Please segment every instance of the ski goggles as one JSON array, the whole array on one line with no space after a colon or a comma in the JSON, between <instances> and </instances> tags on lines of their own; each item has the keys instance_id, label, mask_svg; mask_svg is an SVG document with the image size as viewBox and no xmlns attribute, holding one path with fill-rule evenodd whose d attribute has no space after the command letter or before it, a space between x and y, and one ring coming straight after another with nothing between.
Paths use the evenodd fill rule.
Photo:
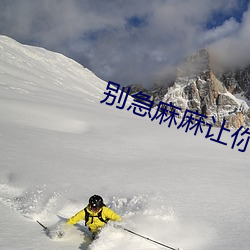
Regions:
<instances>
[{"instance_id":1,"label":"ski goggles","mask_svg":"<svg viewBox=\"0 0 250 250\"><path fill-rule=\"evenodd\" d=\"M96 206L90 205L89 207L91 211L96 212L100 210L102 208L100 208Z\"/></svg>"}]
</instances>

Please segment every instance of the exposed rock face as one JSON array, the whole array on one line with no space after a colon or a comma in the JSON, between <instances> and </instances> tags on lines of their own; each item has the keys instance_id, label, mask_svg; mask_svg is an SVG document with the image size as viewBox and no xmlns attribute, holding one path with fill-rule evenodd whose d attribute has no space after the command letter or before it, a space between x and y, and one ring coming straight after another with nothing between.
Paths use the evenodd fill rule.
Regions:
<instances>
[{"instance_id":1,"label":"exposed rock face","mask_svg":"<svg viewBox=\"0 0 250 250\"><path fill-rule=\"evenodd\" d=\"M157 106L160 101L162 101L167 103L172 102L173 105L182 109L180 116L181 118L186 110L186 109L194 111L198 110L199 113L208 117L206 121L212 121L213 116L217 122L213 126L220 126L225 118L227 127L238 128L241 126L248 127L250 126L250 110L246 102L237 98L232 94L239 93L250 99L250 67L244 70L232 71L221 74L215 74L211 68L209 54L207 50L203 49L186 60L177 70L177 76L171 87L167 86L155 87L149 90L140 90L153 97L152 98Z\"/></svg>"},{"instance_id":2,"label":"exposed rock face","mask_svg":"<svg viewBox=\"0 0 250 250\"><path fill-rule=\"evenodd\" d=\"M211 69L210 65L209 54L207 50L203 49L196 54L188 58L178 71L178 75L172 87L171 86L163 99L164 102L171 102L176 106L182 108L183 113L187 109L193 111L198 110L199 113L205 115L210 119L211 119L213 115L216 121L216 126L220 126L224 118L227 122L225 126L230 127L238 128L241 126L249 126L249 107L245 102L234 97L231 93L227 89L227 87L231 89L233 85L236 89L236 85L228 84L226 85L217 78Z\"/></svg>"},{"instance_id":3,"label":"exposed rock face","mask_svg":"<svg viewBox=\"0 0 250 250\"><path fill-rule=\"evenodd\" d=\"M240 93L249 100L250 100L250 66L249 66L244 69L240 69L234 70L229 71L222 74L218 74L218 79L220 79L225 85L229 92L235 94Z\"/></svg>"}]
</instances>

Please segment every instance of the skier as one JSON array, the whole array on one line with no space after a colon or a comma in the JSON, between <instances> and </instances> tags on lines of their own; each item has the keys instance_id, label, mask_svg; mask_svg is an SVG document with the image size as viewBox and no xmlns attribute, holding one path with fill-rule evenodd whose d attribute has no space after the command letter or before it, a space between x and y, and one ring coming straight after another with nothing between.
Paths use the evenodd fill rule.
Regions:
<instances>
[{"instance_id":1,"label":"skier","mask_svg":"<svg viewBox=\"0 0 250 250\"><path fill-rule=\"evenodd\" d=\"M105 226L106 223L110 220L119 222L121 221L121 217L112 210L110 208L106 207L101 196L97 195L94 195L89 198L89 203L86 207L70 218L67 222L67 224L71 225L75 224L81 220L85 220L85 224L89 229L92 233L92 238L94 239L97 235L101 228Z\"/></svg>"}]
</instances>

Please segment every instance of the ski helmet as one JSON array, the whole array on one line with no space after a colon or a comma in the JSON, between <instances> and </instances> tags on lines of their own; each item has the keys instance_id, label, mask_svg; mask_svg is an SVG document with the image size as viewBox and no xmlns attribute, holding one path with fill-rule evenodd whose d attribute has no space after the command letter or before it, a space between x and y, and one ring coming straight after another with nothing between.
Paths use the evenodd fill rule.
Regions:
<instances>
[{"instance_id":1,"label":"ski helmet","mask_svg":"<svg viewBox=\"0 0 250 250\"><path fill-rule=\"evenodd\" d=\"M98 210L103 207L104 204L103 201L102 197L98 195L95 195L91 196L89 200L89 204L90 208L94 210Z\"/></svg>"}]
</instances>

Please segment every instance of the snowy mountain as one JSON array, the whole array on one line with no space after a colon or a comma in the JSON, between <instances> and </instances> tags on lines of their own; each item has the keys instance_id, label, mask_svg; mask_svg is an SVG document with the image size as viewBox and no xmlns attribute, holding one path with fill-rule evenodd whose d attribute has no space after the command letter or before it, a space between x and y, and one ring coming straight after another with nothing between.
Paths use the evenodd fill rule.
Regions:
<instances>
[{"instance_id":1,"label":"snowy mountain","mask_svg":"<svg viewBox=\"0 0 250 250\"><path fill-rule=\"evenodd\" d=\"M226 126L230 128L239 128L240 126L249 127L250 125L250 109L248 105L250 102L247 98L249 98L249 68L242 70L229 71L225 73L220 73L215 70L208 50L202 49L193 55L187 58L183 64L181 64L177 70L177 75L175 81L169 86L155 86L149 90L144 90L144 92L151 96L156 103L163 102L167 103L172 102L174 106L178 107L182 109L179 113L180 118L184 116L186 110L196 111L206 117L205 121L212 122L212 117L217 121L212 124L218 127L222 125L223 120L226 120Z\"/></svg>"},{"instance_id":2,"label":"snowy mountain","mask_svg":"<svg viewBox=\"0 0 250 250\"><path fill-rule=\"evenodd\" d=\"M67 230L62 239L54 238L50 240L35 220L41 221L53 231L56 226L64 224L65 220L59 218L68 218L85 207L90 196L96 193L102 195L106 204L123 217L121 225L138 233L174 248L180 247L186 250L233 250L237 249L248 250L250 245L249 234L250 203L249 198L250 179L248 147L245 152L238 151L245 145L236 145L232 148L234 130L223 132L220 138L226 145L222 145L215 140L220 132L220 128L212 128L213 137L206 138L205 133L198 133L195 137L193 130L186 132L184 128L169 127L167 123L159 124L159 120L151 121L148 116L142 117L136 114L135 109L127 109L134 102L129 96L124 108L117 108L120 92L113 91L112 95L118 97L101 103L108 95L107 84L82 66L62 55L40 48L23 45L7 37L0 36L0 153L1 157L0 170L0 203L1 221L0 248L6 250L21 249L53 249L112 250L163 249L163 247L131 234L110 224L103 229L98 239L91 243L86 234L87 230L83 222ZM243 144L247 141L248 134L245 134Z\"/></svg>"},{"instance_id":3,"label":"snowy mountain","mask_svg":"<svg viewBox=\"0 0 250 250\"><path fill-rule=\"evenodd\" d=\"M249 67L235 69L227 70L223 73L218 73L217 76L225 85L228 91L233 94L239 94L242 98L246 98L249 104L250 100L250 66L247 66Z\"/></svg>"},{"instance_id":4,"label":"snowy mountain","mask_svg":"<svg viewBox=\"0 0 250 250\"><path fill-rule=\"evenodd\" d=\"M198 110L199 113L206 116L211 120L211 117L214 117L216 122L214 126L221 126L224 119L227 121L226 126L229 127L239 128L241 126L247 127L250 126L250 110L246 102L235 97L228 91L224 83L218 80L211 67L210 62L210 56L207 50L203 49L196 54L188 58L185 62L178 70L178 74L173 86L169 89L167 94L162 98L166 102L171 102L185 110L187 109L193 111ZM184 112L182 112L183 117Z\"/></svg>"}]
</instances>

